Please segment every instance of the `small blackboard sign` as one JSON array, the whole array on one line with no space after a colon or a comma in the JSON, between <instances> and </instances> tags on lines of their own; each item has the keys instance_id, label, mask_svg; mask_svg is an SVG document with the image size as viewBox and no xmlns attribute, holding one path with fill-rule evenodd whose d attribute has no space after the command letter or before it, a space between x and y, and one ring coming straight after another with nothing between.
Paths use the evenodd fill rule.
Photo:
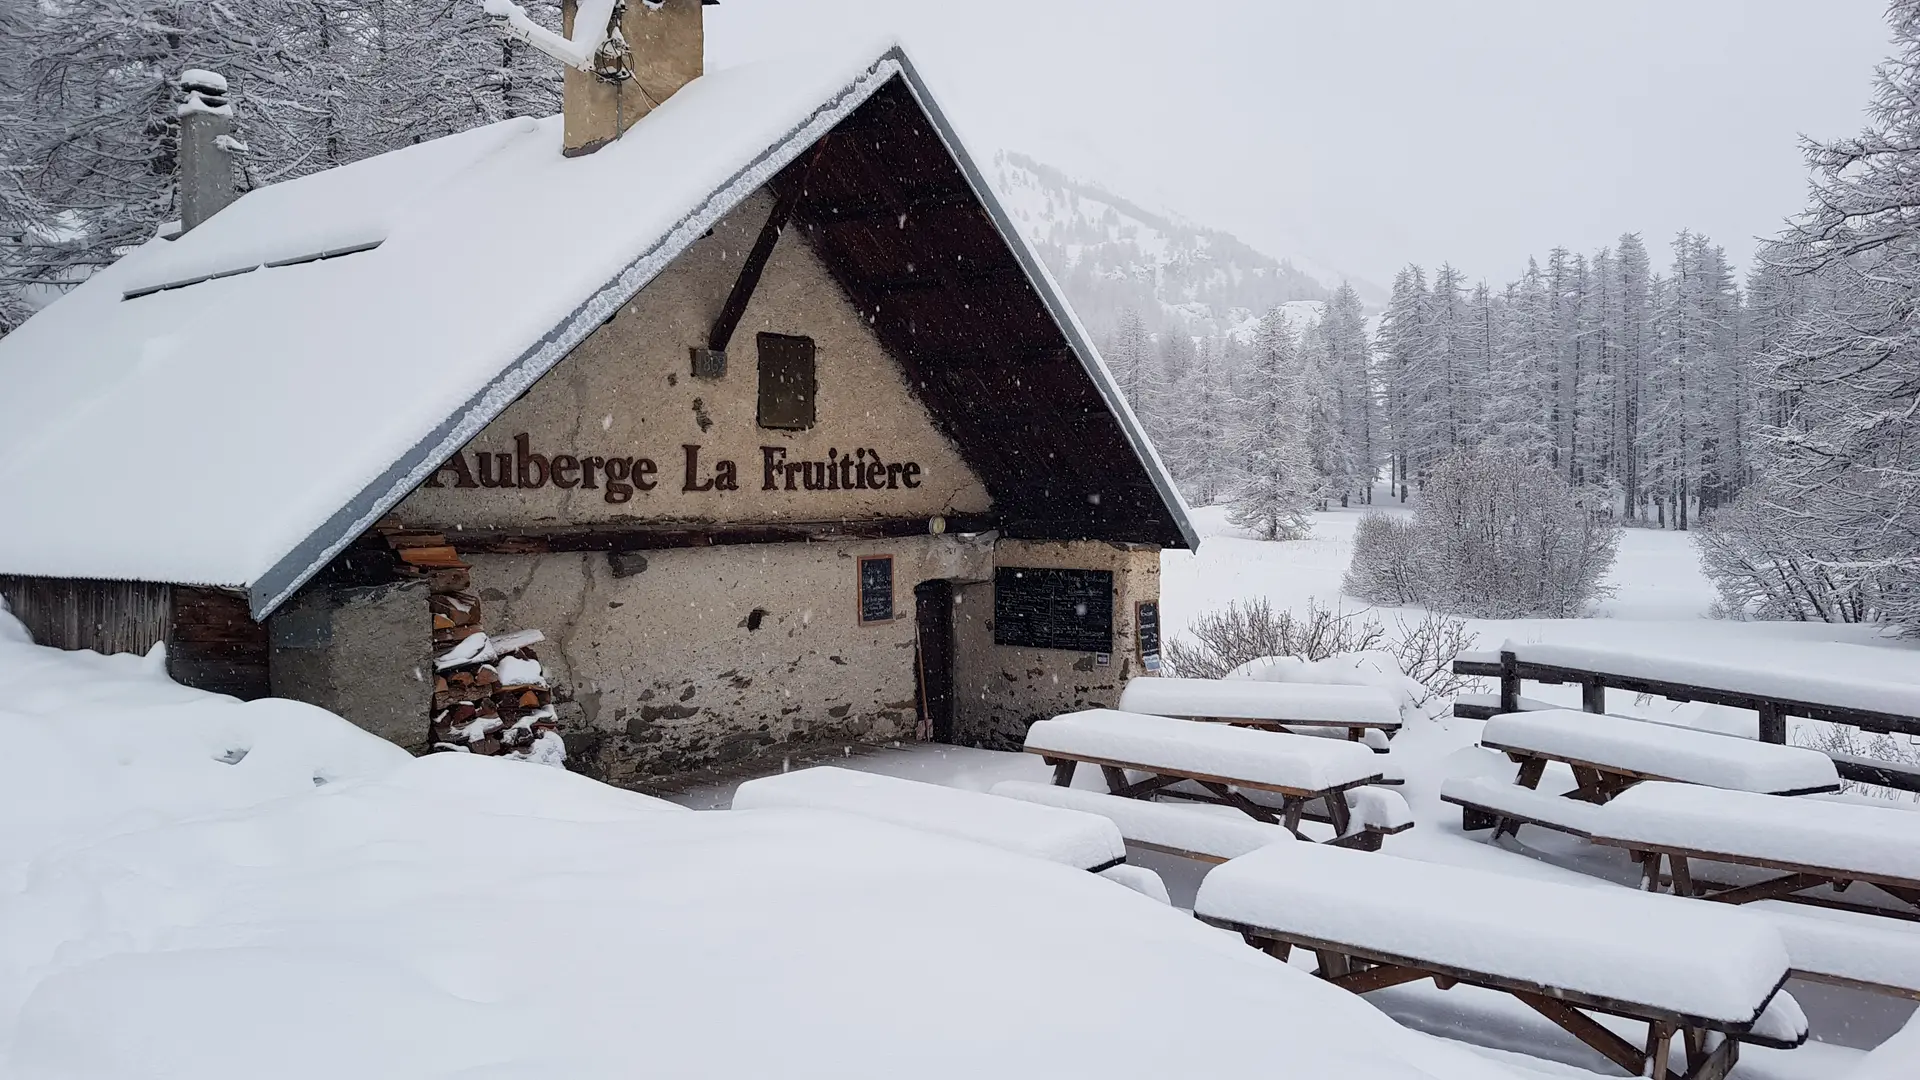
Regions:
<instances>
[{"instance_id":1,"label":"small blackboard sign","mask_svg":"<svg viewBox=\"0 0 1920 1080\"><path fill-rule=\"evenodd\" d=\"M1113 632L1113 579L1111 571L1015 567L997 567L995 578L994 626L995 644L1020 647L1058 649L1092 653L1111 652Z\"/></svg>"},{"instance_id":2,"label":"small blackboard sign","mask_svg":"<svg viewBox=\"0 0 1920 1080\"><path fill-rule=\"evenodd\" d=\"M1137 636L1141 663L1144 670L1150 673L1158 673L1162 667L1159 616L1156 602L1142 601L1135 606Z\"/></svg>"},{"instance_id":3,"label":"small blackboard sign","mask_svg":"<svg viewBox=\"0 0 1920 1080\"><path fill-rule=\"evenodd\" d=\"M860 557L859 562L859 620L862 625L891 621L894 617L893 557L889 555Z\"/></svg>"}]
</instances>

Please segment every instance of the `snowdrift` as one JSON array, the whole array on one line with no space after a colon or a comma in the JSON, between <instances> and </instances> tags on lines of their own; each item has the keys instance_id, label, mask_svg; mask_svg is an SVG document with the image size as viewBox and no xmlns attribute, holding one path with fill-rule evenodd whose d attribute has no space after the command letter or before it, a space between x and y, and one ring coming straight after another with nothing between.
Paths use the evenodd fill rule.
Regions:
<instances>
[{"instance_id":1,"label":"snowdrift","mask_svg":"<svg viewBox=\"0 0 1920 1080\"><path fill-rule=\"evenodd\" d=\"M1178 912L1090 874L969 843L813 810L694 812L534 764L450 754L416 760L322 711L279 700L244 704L170 684L153 661L35 648L0 614L0 682L16 689L0 713L0 865L0 1075L22 1078L193 1076L201 1080L319 1077L863 1077L1325 1075L1360 1080L1483 1080L1504 1070L1468 1051L1400 1028L1369 1006Z\"/></svg>"}]
</instances>

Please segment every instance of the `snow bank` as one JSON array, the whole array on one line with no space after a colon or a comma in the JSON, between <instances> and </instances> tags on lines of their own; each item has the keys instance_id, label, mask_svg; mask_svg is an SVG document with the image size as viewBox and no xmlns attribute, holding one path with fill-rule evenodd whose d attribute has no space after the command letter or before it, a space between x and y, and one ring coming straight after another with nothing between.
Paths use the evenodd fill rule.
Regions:
<instances>
[{"instance_id":1,"label":"snow bank","mask_svg":"<svg viewBox=\"0 0 1920 1080\"><path fill-rule=\"evenodd\" d=\"M1029 727L1024 748L1037 754L1055 750L1065 755L1094 758L1180 773L1204 775L1299 791L1316 791L1355 783L1380 776L1382 768L1373 752L1356 743L1094 708L1040 721Z\"/></svg>"},{"instance_id":2,"label":"snow bank","mask_svg":"<svg viewBox=\"0 0 1920 1080\"><path fill-rule=\"evenodd\" d=\"M17 875L36 856L113 835L313 792L326 785L381 776L412 761L408 753L316 707L276 698L245 703L181 686L167 679L160 649L145 657L62 651L27 644L25 632L11 616L0 614L0 684L8 687L0 712L0 813L0 891L18 884Z\"/></svg>"},{"instance_id":3,"label":"snow bank","mask_svg":"<svg viewBox=\"0 0 1920 1080\"><path fill-rule=\"evenodd\" d=\"M240 703L171 684L148 658L58 652L21 643L16 623L0 615L0 734L11 752L0 759L0 1075L21 1080L179 1076L210 1080L333 1080L338 1077L580 1078L661 1077L867 1077L1311 1075L1367 1080L1478 1080L1511 1075L1463 1049L1402 1030L1367 1004L1095 875L973 844L844 815L792 810L698 814L556 770L456 753L413 759L324 712L279 702ZM1150 881L1134 873L1124 883L1157 895Z\"/></svg>"},{"instance_id":4,"label":"snow bank","mask_svg":"<svg viewBox=\"0 0 1920 1080\"><path fill-rule=\"evenodd\" d=\"M1195 906L1196 914L1553 987L1578 990L1732 1023L1753 1021L1788 972L1788 953L1768 921L1737 909L1623 888L1571 886L1313 844L1268 845L1211 871L1201 884Z\"/></svg>"},{"instance_id":5,"label":"snow bank","mask_svg":"<svg viewBox=\"0 0 1920 1080\"><path fill-rule=\"evenodd\" d=\"M1722 734L1652 721L1562 709L1499 715L1486 721L1481 742L1492 747L1527 750L1705 786L1784 794L1838 789L1839 779L1831 759L1814 749L1765 743Z\"/></svg>"},{"instance_id":6,"label":"snow bank","mask_svg":"<svg viewBox=\"0 0 1920 1080\"><path fill-rule=\"evenodd\" d=\"M1843 1080L1911 1080L1915 1073L1916 1063L1920 1061L1920 1013L1916 1013L1901 1031L1868 1055Z\"/></svg>"}]
</instances>

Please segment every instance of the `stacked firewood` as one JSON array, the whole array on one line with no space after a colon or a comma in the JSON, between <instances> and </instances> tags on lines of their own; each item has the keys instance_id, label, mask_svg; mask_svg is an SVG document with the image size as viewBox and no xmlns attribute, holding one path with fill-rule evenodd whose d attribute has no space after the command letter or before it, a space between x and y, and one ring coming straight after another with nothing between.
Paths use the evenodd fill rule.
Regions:
<instances>
[{"instance_id":1,"label":"stacked firewood","mask_svg":"<svg viewBox=\"0 0 1920 1080\"><path fill-rule=\"evenodd\" d=\"M430 724L430 744L434 750L517 756L559 766L565 759L564 745L558 733L553 691L533 647L545 639L539 630L523 630L491 637L484 631L480 598L471 591L471 569L443 534L385 526L380 531L399 558L404 572L429 579L436 670Z\"/></svg>"}]
</instances>

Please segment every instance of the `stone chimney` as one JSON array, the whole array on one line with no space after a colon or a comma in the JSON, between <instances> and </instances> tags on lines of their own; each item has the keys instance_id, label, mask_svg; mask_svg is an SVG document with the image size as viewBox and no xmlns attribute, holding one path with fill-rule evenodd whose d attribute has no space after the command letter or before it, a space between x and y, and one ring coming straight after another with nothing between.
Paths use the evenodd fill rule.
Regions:
<instances>
[{"instance_id":1,"label":"stone chimney","mask_svg":"<svg viewBox=\"0 0 1920 1080\"><path fill-rule=\"evenodd\" d=\"M178 170L181 234L186 233L236 199L234 154L246 148L234 137L233 109L228 99L226 78L214 72L191 68L180 75L176 83L184 98L175 110L179 125Z\"/></svg>"},{"instance_id":2,"label":"stone chimney","mask_svg":"<svg viewBox=\"0 0 1920 1080\"><path fill-rule=\"evenodd\" d=\"M613 17L620 27L595 56L595 72L567 68L564 73L564 153L569 156L588 154L609 143L688 82L702 74L704 53L702 0L614 0ZM581 6L580 0L563 0L563 31L568 38L574 38L574 22ZM589 11L603 6L588 2Z\"/></svg>"}]
</instances>

